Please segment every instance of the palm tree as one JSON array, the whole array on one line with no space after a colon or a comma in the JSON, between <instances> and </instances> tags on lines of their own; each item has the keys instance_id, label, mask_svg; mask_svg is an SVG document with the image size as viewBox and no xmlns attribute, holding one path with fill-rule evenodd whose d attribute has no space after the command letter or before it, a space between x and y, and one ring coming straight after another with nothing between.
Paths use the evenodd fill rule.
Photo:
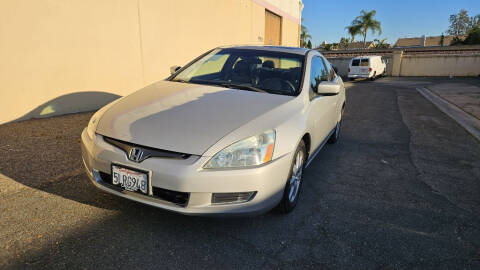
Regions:
<instances>
[{"instance_id":1,"label":"palm tree","mask_svg":"<svg viewBox=\"0 0 480 270\"><path fill-rule=\"evenodd\" d=\"M378 39L374 39L375 44L375 48L389 48L390 46L391 45L386 42L387 40L387 38L384 38L380 40Z\"/></svg>"},{"instance_id":2,"label":"palm tree","mask_svg":"<svg viewBox=\"0 0 480 270\"><path fill-rule=\"evenodd\" d=\"M352 42L350 43L354 43L355 37L355 36L360 34L361 33L360 30L360 26L356 25L350 25L352 26L347 26L346 28L349 33L351 37L350 41Z\"/></svg>"},{"instance_id":3,"label":"palm tree","mask_svg":"<svg viewBox=\"0 0 480 270\"><path fill-rule=\"evenodd\" d=\"M308 43L308 42L312 37L308 32L308 30L306 26L302 25L301 27L300 40L300 47L306 47Z\"/></svg>"},{"instance_id":4,"label":"palm tree","mask_svg":"<svg viewBox=\"0 0 480 270\"><path fill-rule=\"evenodd\" d=\"M375 14L376 16L376 11L374 10L368 12L362 9L361 14L361 15L356 17L352 22L351 26L347 27L347 29L350 27L355 29L357 26L360 32L363 36L364 50L366 47L366 36L369 29L373 33L378 32L379 35L381 35L382 31L380 22L374 19Z\"/></svg>"}]
</instances>

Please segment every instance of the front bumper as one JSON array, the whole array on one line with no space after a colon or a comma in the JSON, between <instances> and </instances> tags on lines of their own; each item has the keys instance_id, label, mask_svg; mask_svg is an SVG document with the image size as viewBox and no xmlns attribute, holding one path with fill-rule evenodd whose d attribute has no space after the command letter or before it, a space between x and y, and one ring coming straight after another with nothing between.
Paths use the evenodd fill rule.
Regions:
<instances>
[{"instance_id":1,"label":"front bumper","mask_svg":"<svg viewBox=\"0 0 480 270\"><path fill-rule=\"evenodd\" d=\"M92 141L84 130L81 137L82 141L81 145L83 161L88 175L93 184L98 188L109 193L125 198L167 210L189 215L254 215L263 213L268 211L278 204L282 197L293 157L291 152L266 164L252 168L244 169L218 170L205 170L201 167L211 157L191 156L187 159L181 160L154 158L147 159L140 163L136 163L128 160L125 153L121 150L105 142L101 135L96 135ZM176 192L184 192L189 193L188 202L183 206L148 195L113 188L98 177L98 173L111 174L111 162L144 171L148 171L151 181L151 186ZM226 204L211 204L212 193L233 193L235 192L256 192L255 196L249 202Z\"/></svg>"}]
</instances>

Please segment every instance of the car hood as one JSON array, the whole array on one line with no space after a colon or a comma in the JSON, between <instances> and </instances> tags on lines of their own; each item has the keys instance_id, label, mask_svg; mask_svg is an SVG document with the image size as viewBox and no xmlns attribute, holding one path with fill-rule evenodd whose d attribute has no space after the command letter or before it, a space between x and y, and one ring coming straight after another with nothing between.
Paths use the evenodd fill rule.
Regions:
<instances>
[{"instance_id":1,"label":"car hood","mask_svg":"<svg viewBox=\"0 0 480 270\"><path fill-rule=\"evenodd\" d=\"M292 99L293 97L202 85L165 81L160 81L121 99L105 112L98 123L97 130L98 134L136 144L160 149L190 154L201 155L210 147L227 134L237 129L246 123Z\"/></svg>"}]
</instances>

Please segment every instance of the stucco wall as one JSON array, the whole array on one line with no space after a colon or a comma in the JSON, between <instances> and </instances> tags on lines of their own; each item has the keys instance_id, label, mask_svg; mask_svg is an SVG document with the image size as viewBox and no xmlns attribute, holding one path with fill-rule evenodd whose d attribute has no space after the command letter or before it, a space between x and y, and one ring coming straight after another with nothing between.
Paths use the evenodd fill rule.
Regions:
<instances>
[{"instance_id":1,"label":"stucco wall","mask_svg":"<svg viewBox=\"0 0 480 270\"><path fill-rule=\"evenodd\" d=\"M337 57L333 58L327 57L327 58L331 64L338 68L338 74L342 77L346 78L348 75L348 70L350 61L353 57ZM385 56L381 57L386 60L387 64L386 71L387 75L392 75L390 74L392 63L391 57Z\"/></svg>"},{"instance_id":2,"label":"stucco wall","mask_svg":"<svg viewBox=\"0 0 480 270\"><path fill-rule=\"evenodd\" d=\"M338 68L338 72L337 74L344 78L347 77L348 73L349 61L350 63L351 58L349 57L345 58L343 57L340 57L336 58L327 58L332 65Z\"/></svg>"},{"instance_id":3,"label":"stucco wall","mask_svg":"<svg viewBox=\"0 0 480 270\"><path fill-rule=\"evenodd\" d=\"M480 76L480 54L451 54L447 53L443 54L403 54L400 52L395 52L388 55L381 56L387 61L387 75L390 76L451 76ZM330 57L327 53L326 57L332 64L338 68L340 76L345 77L348 75L348 67L351 57Z\"/></svg>"},{"instance_id":4,"label":"stucco wall","mask_svg":"<svg viewBox=\"0 0 480 270\"><path fill-rule=\"evenodd\" d=\"M283 19L282 22L282 35L281 33L282 41L282 45L293 46L299 46L299 30L300 28L298 23L297 25L297 23L287 19Z\"/></svg>"},{"instance_id":5,"label":"stucco wall","mask_svg":"<svg viewBox=\"0 0 480 270\"><path fill-rule=\"evenodd\" d=\"M400 68L400 76L480 76L480 54L475 54L453 55L446 54L444 55L404 55L402 58Z\"/></svg>"},{"instance_id":6,"label":"stucco wall","mask_svg":"<svg viewBox=\"0 0 480 270\"><path fill-rule=\"evenodd\" d=\"M157 0L0 0L0 124L15 120L48 116L94 109L119 96L124 95L167 76L171 65L183 65L202 53L217 46L236 44L263 44L265 7L282 16L282 45L298 46L299 0L177 0L173 1Z\"/></svg>"}]
</instances>

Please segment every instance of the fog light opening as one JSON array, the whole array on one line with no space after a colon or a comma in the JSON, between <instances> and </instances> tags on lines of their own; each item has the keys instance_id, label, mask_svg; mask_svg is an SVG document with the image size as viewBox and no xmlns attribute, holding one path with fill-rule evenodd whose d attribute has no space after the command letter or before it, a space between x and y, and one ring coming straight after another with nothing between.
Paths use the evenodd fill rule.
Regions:
<instances>
[{"instance_id":1,"label":"fog light opening","mask_svg":"<svg viewBox=\"0 0 480 270\"><path fill-rule=\"evenodd\" d=\"M227 193L213 193L212 196L211 203L214 204L231 204L244 203L249 201L253 199L255 196L257 192L255 191L253 192L249 192Z\"/></svg>"}]
</instances>

